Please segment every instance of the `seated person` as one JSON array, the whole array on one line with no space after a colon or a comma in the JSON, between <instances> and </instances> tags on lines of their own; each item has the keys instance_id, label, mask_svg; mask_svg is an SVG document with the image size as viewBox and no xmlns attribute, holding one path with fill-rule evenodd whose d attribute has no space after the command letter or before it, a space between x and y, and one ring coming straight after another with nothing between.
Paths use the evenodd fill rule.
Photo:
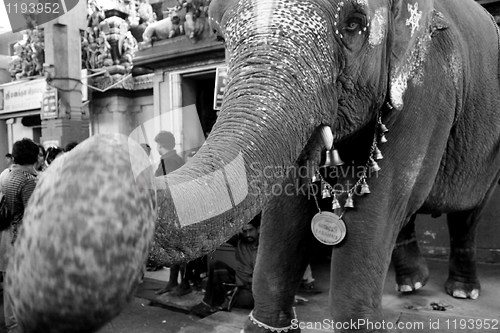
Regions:
<instances>
[{"instance_id":1,"label":"seated person","mask_svg":"<svg viewBox=\"0 0 500 333\"><path fill-rule=\"evenodd\" d=\"M210 264L205 296L201 303L192 308L192 312L200 317L204 317L219 310L226 310L231 307L251 309L254 307L254 301L252 293L252 278L255 265L259 240L260 214L242 228L241 232L230 239L227 242L235 247L235 258L237 262L235 270L222 261L216 261ZM228 290L231 295L228 296Z\"/></svg>"}]
</instances>

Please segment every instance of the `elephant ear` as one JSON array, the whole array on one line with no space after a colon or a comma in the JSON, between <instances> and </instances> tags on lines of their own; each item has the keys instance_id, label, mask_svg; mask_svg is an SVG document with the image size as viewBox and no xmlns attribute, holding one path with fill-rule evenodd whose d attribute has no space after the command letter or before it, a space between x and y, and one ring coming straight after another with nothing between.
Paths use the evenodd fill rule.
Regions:
<instances>
[{"instance_id":1,"label":"elephant ear","mask_svg":"<svg viewBox=\"0 0 500 333\"><path fill-rule=\"evenodd\" d=\"M414 84L420 84L423 74L423 65L430 45L431 31L434 13L434 0L394 0L392 8L392 20L393 24L392 31L392 48L390 58L390 76L389 91L391 104L398 110L403 109L403 97L410 81Z\"/></svg>"}]
</instances>

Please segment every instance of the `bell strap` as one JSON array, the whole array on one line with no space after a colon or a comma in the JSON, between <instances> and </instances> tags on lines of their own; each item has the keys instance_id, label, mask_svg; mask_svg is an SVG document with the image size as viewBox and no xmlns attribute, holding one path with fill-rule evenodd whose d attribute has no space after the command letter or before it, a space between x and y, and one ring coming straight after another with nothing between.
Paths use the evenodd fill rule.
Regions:
<instances>
[{"instance_id":1,"label":"bell strap","mask_svg":"<svg viewBox=\"0 0 500 333\"><path fill-rule=\"evenodd\" d=\"M249 313L249 318L251 322L261 328L264 328L265 330L269 330L272 332L287 332L292 329L292 324L288 326L279 328L273 327L265 324L256 319L253 315L253 310ZM292 307L294 316L292 319L292 321L297 318L296 314L295 307Z\"/></svg>"}]
</instances>

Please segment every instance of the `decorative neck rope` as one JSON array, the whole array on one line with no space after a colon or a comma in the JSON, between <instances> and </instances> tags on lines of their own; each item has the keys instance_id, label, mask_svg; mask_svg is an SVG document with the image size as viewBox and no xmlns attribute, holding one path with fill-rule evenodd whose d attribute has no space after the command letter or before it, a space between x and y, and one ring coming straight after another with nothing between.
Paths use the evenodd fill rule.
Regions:
<instances>
[{"instance_id":1,"label":"decorative neck rope","mask_svg":"<svg viewBox=\"0 0 500 333\"><path fill-rule=\"evenodd\" d=\"M310 183L312 193L314 194L313 183L320 181L322 199L333 198L332 203L332 210L341 209L342 207L339 201L339 197L347 193L347 197L343 206L344 210L338 215L332 212L322 211L316 195L313 195L318 212L313 218L311 222L311 228L314 235L319 241L327 245L335 245L340 243L345 238L346 232L346 226L342 219L344 214L348 208L354 208L354 194L363 195L371 193L367 181L367 170L374 172L380 171L381 169L376 161L384 158L378 146L378 142L382 144L387 142L385 135L388 131L387 127L383 124L380 115L377 118L377 127L375 131L374 138L370 150L369 157L358 180L353 186L347 189L337 189L329 183L321 174L318 170L315 170ZM337 151L333 146L333 136L330 127L326 126L321 130L327 151L326 162L322 167L336 167L345 163L340 159Z\"/></svg>"}]
</instances>

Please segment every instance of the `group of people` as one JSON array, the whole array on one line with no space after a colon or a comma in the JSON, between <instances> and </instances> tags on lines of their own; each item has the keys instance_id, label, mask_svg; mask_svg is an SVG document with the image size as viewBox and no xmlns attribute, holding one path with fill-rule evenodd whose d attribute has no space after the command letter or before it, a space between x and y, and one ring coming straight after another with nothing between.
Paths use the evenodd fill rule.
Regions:
<instances>
[{"instance_id":1,"label":"group of people","mask_svg":"<svg viewBox=\"0 0 500 333\"><path fill-rule=\"evenodd\" d=\"M12 153L5 155L8 166L0 175L0 190L4 195L7 207L10 213L11 219L9 228L1 232L0 241L0 271L5 275L9 258L12 256L13 247L19 231L22 226L24 212L30 198L35 188L38 176L57 158L65 152L62 148L56 147L49 147L47 150L41 145L27 138L15 142L12 148ZM17 332L18 329L16 320L12 310L12 304L4 291L4 314L6 327L9 333ZM66 148L68 151L74 148L75 143L71 143Z\"/></svg>"}]
</instances>

